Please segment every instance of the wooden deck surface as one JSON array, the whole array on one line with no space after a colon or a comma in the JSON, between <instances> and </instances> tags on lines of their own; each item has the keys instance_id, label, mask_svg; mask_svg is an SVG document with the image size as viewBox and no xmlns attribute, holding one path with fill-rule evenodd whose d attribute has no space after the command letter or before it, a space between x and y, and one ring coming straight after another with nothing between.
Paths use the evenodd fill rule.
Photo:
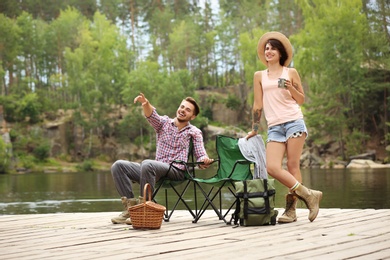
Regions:
<instances>
[{"instance_id":1,"label":"wooden deck surface","mask_svg":"<svg viewBox=\"0 0 390 260\"><path fill-rule=\"evenodd\" d=\"M163 222L160 230L134 230L131 226L111 224L110 219L118 214L118 212L40 214L22 215L0 215L0 259L75 259L79 260L90 259L235 259L376 259L390 259L390 209L377 210L371 209L321 209L317 219L312 223L307 220L308 209L298 209L298 222L289 224L255 227L235 227L226 225L211 211L207 211L196 225L187 211L176 211L169 222ZM279 209L279 215L284 210Z\"/></svg>"}]
</instances>

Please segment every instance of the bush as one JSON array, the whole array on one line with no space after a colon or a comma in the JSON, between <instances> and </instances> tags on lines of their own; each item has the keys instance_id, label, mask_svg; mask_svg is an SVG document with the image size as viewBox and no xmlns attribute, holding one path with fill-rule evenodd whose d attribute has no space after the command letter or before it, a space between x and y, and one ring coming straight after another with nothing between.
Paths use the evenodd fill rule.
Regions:
<instances>
[{"instance_id":1,"label":"bush","mask_svg":"<svg viewBox=\"0 0 390 260\"><path fill-rule=\"evenodd\" d=\"M19 163L18 164L18 165L23 168L28 169L33 169L36 164L35 161L34 157L30 155L23 155L18 158Z\"/></svg>"},{"instance_id":2,"label":"bush","mask_svg":"<svg viewBox=\"0 0 390 260\"><path fill-rule=\"evenodd\" d=\"M361 132L357 129L353 129L351 133L346 136L345 141L346 154L348 157L354 155L359 154L364 152L365 144L368 139L369 141L370 136Z\"/></svg>"},{"instance_id":3,"label":"bush","mask_svg":"<svg viewBox=\"0 0 390 260\"><path fill-rule=\"evenodd\" d=\"M80 170L83 171L94 171L94 162L91 160L86 160L84 161L76 167Z\"/></svg>"},{"instance_id":4,"label":"bush","mask_svg":"<svg viewBox=\"0 0 390 260\"><path fill-rule=\"evenodd\" d=\"M38 161L42 161L42 162L46 161L50 154L50 146L47 142L39 144L35 149L34 147L33 153L35 157Z\"/></svg>"},{"instance_id":5,"label":"bush","mask_svg":"<svg viewBox=\"0 0 390 260\"><path fill-rule=\"evenodd\" d=\"M9 171L10 161L11 155L8 148L9 148L3 140L4 139L0 138L0 173L6 173Z\"/></svg>"},{"instance_id":6,"label":"bush","mask_svg":"<svg viewBox=\"0 0 390 260\"><path fill-rule=\"evenodd\" d=\"M240 108L241 104L240 100L235 96L230 94L229 95L226 101L226 107L232 110L238 110Z\"/></svg>"}]
</instances>

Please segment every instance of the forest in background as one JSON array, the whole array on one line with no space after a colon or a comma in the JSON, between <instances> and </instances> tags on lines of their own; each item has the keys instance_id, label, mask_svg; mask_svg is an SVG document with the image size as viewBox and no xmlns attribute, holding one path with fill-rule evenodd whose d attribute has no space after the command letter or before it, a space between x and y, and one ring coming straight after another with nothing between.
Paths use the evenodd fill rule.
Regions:
<instances>
[{"instance_id":1,"label":"forest in background","mask_svg":"<svg viewBox=\"0 0 390 260\"><path fill-rule=\"evenodd\" d=\"M9 133L12 142L13 156L19 165L25 166L36 160L46 160L50 155L50 140L46 140L32 127L40 124L45 120L55 120L59 111L72 111L72 127L67 134L83 138L69 145L69 150L62 156L70 161L77 160L77 153L82 149L86 159L92 157L90 151L94 142L105 143L107 139L114 138L119 143L133 142L141 145L152 143L153 136L152 130L143 119L138 108L130 105L137 94L142 91L159 110L160 114L173 114L183 96L196 96L195 91L202 89L213 91L233 86L252 89L253 72L266 68L257 58L257 43L260 36L267 31L280 31L289 37L294 49L293 66L299 71L305 89L306 99L303 109L310 134L307 145L319 147L336 143L341 147L337 155L342 159L365 151L369 142L374 142L376 146L386 147L390 139L388 113L390 70L390 2L386 0L207 0L29 0L2 0L0 4L0 104L3 108L3 119L13 127ZM195 124L201 128L208 124L222 124L213 120L211 108L215 102L223 103L230 109L247 109L249 114L253 99L251 91L245 99L230 94L224 101L213 95L209 95ZM0 139L0 155L3 165L11 162L4 141ZM250 128L250 120L245 119L236 126L246 131ZM128 113L122 115L123 107Z\"/></svg>"}]
</instances>

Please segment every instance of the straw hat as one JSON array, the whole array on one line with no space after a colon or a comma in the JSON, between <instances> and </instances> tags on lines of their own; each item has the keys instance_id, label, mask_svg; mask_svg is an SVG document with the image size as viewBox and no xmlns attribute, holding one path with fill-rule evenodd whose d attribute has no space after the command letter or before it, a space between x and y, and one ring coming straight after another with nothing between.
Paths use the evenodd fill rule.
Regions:
<instances>
[{"instance_id":1,"label":"straw hat","mask_svg":"<svg viewBox=\"0 0 390 260\"><path fill-rule=\"evenodd\" d=\"M267 62L265 58L265 54L264 54L266 42L270 39L275 39L280 41L283 45L285 49L288 56L283 66L287 66L291 63L293 55L293 51L292 46L288 38L283 34L279 32L277 32L271 31L273 32L268 32L263 35L260 39L258 43L257 52L258 52L258 56L262 63L267 66Z\"/></svg>"}]
</instances>

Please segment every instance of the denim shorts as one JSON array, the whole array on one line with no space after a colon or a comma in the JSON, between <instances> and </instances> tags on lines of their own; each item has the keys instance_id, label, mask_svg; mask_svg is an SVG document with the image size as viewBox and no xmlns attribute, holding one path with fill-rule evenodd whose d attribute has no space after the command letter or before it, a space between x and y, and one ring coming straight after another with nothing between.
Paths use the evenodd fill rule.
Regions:
<instances>
[{"instance_id":1,"label":"denim shorts","mask_svg":"<svg viewBox=\"0 0 390 260\"><path fill-rule=\"evenodd\" d=\"M273 141L278 142L286 142L290 138L298 137L303 135L303 133L306 133L306 139L308 136L308 132L305 123L303 119L297 119L299 120L292 121L269 127L268 131L268 135L267 142Z\"/></svg>"}]
</instances>

